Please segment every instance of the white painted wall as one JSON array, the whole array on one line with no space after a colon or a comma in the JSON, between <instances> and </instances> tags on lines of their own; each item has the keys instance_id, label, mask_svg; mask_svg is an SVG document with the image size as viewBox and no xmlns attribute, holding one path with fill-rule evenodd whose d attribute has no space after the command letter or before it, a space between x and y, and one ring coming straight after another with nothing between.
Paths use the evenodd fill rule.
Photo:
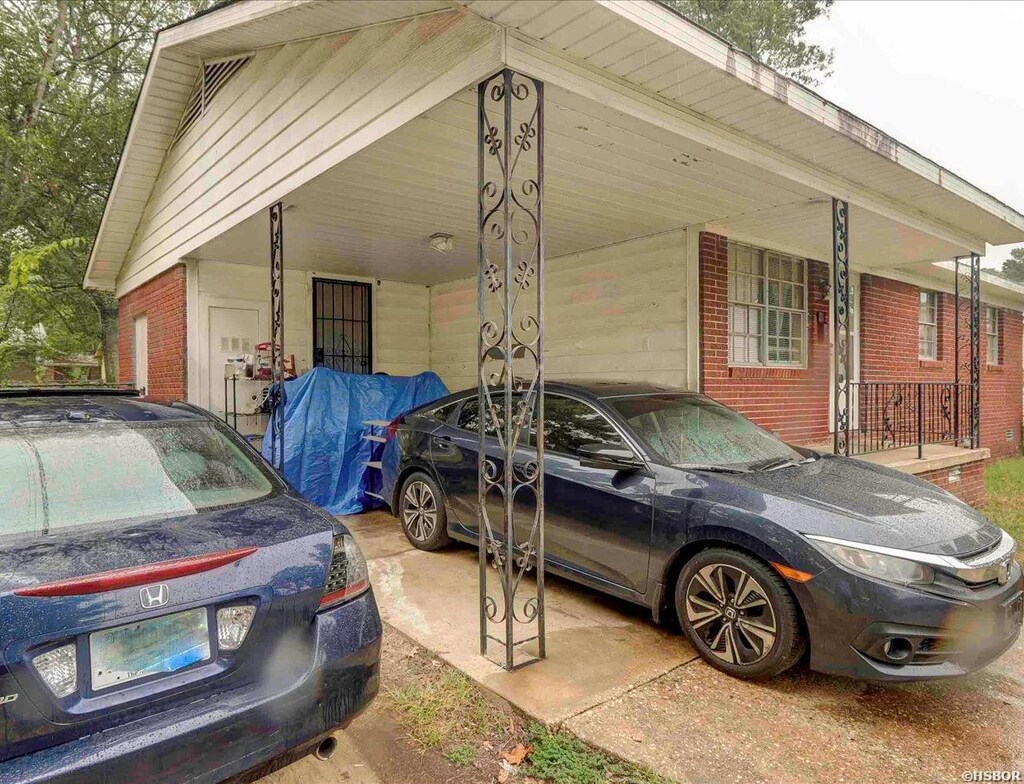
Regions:
<instances>
[{"instance_id":1,"label":"white painted wall","mask_svg":"<svg viewBox=\"0 0 1024 784\"><path fill-rule=\"evenodd\" d=\"M426 286L331 273L286 269L284 279L285 354L295 354L297 370L301 373L312 366L312 280L316 277L372 283L373 371L396 375L412 375L429 369L429 290ZM189 361L190 377L189 400L207 408L210 404L210 385L223 377L223 367L210 367L209 350L210 311L214 308L234 308L260 311L260 334L252 336L253 343L269 340L270 316L269 270L255 266L205 261L197 261L189 268L195 270L197 319L190 319L190 329L197 329L197 338L189 342Z\"/></svg>"},{"instance_id":2,"label":"white painted wall","mask_svg":"<svg viewBox=\"0 0 1024 784\"><path fill-rule=\"evenodd\" d=\"M686 230L680 230L547 260L545 306L546 378L595 378L641 380L687 387L687 336L688 291ZM477 283L473 276L430 288L430 366L453 391L476 385Z\"/></svg>"}]
</instances>

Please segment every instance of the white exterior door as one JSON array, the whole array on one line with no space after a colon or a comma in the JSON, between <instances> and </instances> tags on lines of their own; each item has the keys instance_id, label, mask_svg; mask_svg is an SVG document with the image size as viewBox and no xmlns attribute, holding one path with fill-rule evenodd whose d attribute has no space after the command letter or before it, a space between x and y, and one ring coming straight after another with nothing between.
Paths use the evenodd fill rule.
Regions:
<instances>
[{"instance_id":1,"label":"white exterior door","mask_svg":"<svg viewBox=\"0 0 1024 784\"><path fill-rule=\"evenodd\" d=\"M208 344L207 348L208 388L209 411L222 418L225 410L225 365L228 360L246 354L253 354L260 335L260 312L258 308L225 307L211 306L209 310Z\"/></svg>"},{"instance_id":2,"label":"white exterior door","mask_svg":"<svg viewBox=\"0 0 1024 784\"><path fill-rule=\"evenodd\" d=\"M148 388L148 318L145 314L134 318L133 355L133 375L135 387L144 393Z\"/></svg>"}]
</instances>

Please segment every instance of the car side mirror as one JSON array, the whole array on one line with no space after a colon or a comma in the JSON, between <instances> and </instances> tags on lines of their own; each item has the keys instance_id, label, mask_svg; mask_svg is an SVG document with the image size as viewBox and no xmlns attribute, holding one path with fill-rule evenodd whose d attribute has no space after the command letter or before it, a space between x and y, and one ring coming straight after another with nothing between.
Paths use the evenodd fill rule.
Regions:
<instances>
[{"instance_id":1,"label":"car side mirror","mask_svg":"<svg viewBox=\"0 0 1024 784\"><path fill-rule=\"evenodd\" d=\"M577 453L581 466L613 470L631 470L643 467L644 463L632 450L625 446L602 444L590 444L579 447Z\"/></svg>"}]
</instances>

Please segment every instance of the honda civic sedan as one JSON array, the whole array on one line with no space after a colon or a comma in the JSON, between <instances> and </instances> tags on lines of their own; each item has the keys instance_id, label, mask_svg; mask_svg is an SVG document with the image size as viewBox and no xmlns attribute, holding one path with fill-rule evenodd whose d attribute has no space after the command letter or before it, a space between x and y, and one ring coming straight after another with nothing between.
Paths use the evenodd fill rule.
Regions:
<instances>
[{"instance_id":1,"label":"honda civic sedan","mask_svg":"<svg viewBox=\"0 0 1024 784\"><path fill-rule=\"evenodd\" d=\"M333 731L346 725L377 693L381 626L362 553L346 529L327 513L296 496L241 438L202 410L181 403L165 404L114 391L48 394L37 391L0 392L0 782L215 782L306 750L329 755Z\"/></svg>"},{"instance_id":2,"label":"honda civic sedan","mask_svg":"<svg viewBox=\"0 0 1024 784\"><path fill-rule=\"evenodd\" d=\"M739 678L779 675L807 653L812 669L873 680L911 680L960 675L991 662L1013 644L1022 629L1022 578L1012 538L970 507L932 484L878 465L790 446L734 411L701 395L651 385L588 382L547 384L545 399L545 566L548 571L649 608L656 618L671 610L697 651L712 665ZM422 550L437 550L452 541L473 542L477 539L478 407L475 389L414 410L392 423L384 453L385 495L411 543ZM535 459L536 427L521 439L516 465ZM488 458L500 466L504 456L491 432L484 443ZM530 519L533 510L524 507L517 519ZM499 507L490 519L503 519Z\"/></svg>"}]
</instances>

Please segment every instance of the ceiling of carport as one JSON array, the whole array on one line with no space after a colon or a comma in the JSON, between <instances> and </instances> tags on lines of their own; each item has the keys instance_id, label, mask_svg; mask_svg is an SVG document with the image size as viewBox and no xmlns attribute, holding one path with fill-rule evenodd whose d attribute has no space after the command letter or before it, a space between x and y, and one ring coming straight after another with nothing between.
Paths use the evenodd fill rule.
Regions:
<instances>
[{"instance_id":1,"label":"ceiling of carport","mask_svg":"<svg viewBox=\"0 0 1024 784\"><path fill-rule=\"evenodd\" d=\"M736 232L782 250L822 259L831 258L830 202L822 193L566 91L548 86L546 97L545 171L545 231L548 259L691 225L710 223L721 230ZM475 89L457 94L289 195L285 222L287 267L433 284L473 274L476 268L477 109ZM891 264L950 257L957 250L931 237L870 213L852 211L854 260ZM195 251L193 258L265 265L270 251L266 215L255 215ZM428 248L428 238L437 231L455 236L455 250L443 255Z\"/></svg>"}]
</instances>

